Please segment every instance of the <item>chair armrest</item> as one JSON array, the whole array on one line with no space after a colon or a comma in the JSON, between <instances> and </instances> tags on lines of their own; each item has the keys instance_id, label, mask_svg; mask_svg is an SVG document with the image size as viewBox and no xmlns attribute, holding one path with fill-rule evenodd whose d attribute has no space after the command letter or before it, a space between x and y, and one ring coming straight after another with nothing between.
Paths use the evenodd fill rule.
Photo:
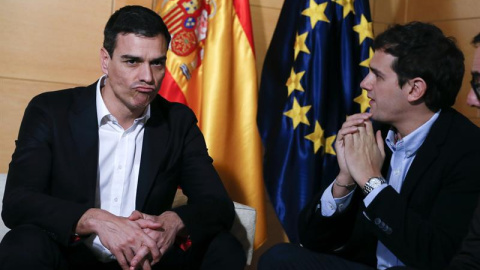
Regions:
<instances>
[{"instance_id":1,"label":"chair armrest","mask_svg":"<svg viewBox=\"0 0 480 270\"><path fill-rule=\"evenodd\" d=\"M253 248L256 225L256 211L254 208L235 202L234 201L235 213L236 213L234 223L230 231L232 235L236 237L242 245L246 254L247 258L247 265L250 265L252 259L253 253ZM171 207L177 207L186 204L188 199L187 198L180 189L178 189L173 203Z\"/></svg>"}]
</instances>

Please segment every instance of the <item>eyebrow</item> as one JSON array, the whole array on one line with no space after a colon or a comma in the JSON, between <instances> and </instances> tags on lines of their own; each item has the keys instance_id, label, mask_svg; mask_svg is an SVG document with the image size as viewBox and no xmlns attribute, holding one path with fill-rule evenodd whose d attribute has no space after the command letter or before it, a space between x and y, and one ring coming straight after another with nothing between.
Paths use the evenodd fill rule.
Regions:
<instances>
[{"instance_id":1,"label":"eyebrow","mask_svg":"<svg viewBox=\"0 0 480 270\"><path fill-rule=\"evenodd\" d=\"M383 77L384 74L382 72L375 68L371 66L370 65L370 70L377 76Z\"/></svg>"},{"instance_id":2,"label":"eyebrow","mask_svg":"<svg viewBox=\"0 0 480 270\"><path fill-rule=\"evenodd\" d=\"M141 62L145 61L144 60L144 59L140 57L131 55L123 55L122 54L121 59L128 60L133 60ZM150 62L155 62L157 61L162 62L166 61L167 56L162 56L151 60Z\"/></svg>"}]
</instances>

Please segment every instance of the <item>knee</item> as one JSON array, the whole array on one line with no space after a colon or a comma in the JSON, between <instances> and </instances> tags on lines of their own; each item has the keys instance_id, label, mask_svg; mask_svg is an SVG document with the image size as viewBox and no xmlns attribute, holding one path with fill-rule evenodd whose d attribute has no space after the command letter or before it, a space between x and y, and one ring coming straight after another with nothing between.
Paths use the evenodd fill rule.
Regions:
<instances>
[{"instance_id":1,"label":"knee","mask_svg":"<svg viewBox=\"0 0 480 270\"><path fill-rule=\"evenodd\" d=\"M8 262L14 262L18 265L24 263L35 265L34 262L44 261L48 258L47 254L53 250L58 253L59 247L47 234L47 233L38 227L33 225L21 225L9 231L4 237L0 245L0 268L7 269Z\"/></svg>"},{"instance_id":2,"label":"knee","mask_svg":"<svg viewBox=\"0 0 480 270\"><path fill-rule=\"evenodd\" d=\"M298 260L294 257L295 252L291 252L298 248L292 244L286 243L281 243L276 245L275 245L262 254L260 258L257 266L259 270L276 269L280 269L286 265L290 262L294 262Z\"/></svg>"},{"instance_id":3,"label":"knee","mask_svg":"<svg viewBox=\"0 0 480 270\"><path fill-rule=\"evenodd\" d=\"M207 249L202 261L200 269L244 269L246 262L246 255L244 250L240 242L232 235L228 232L221 232L214 237L210 242Z\"/></svg>"},{"instance_id":4,"label":"knee","mask_svg":"<svg viewBox=\"0 0 480 270\"><path fill-rule=\"evenodd\" d=\"M221 232L214 238L210 244L209 250L210 252L210 247L214 253L219 254L223 254L220 256L228 256L230 261L235 265L240 265L245 266L246 262L246 255L242 245L231 233L227 232Z\"/></svg>"}]
</instances>

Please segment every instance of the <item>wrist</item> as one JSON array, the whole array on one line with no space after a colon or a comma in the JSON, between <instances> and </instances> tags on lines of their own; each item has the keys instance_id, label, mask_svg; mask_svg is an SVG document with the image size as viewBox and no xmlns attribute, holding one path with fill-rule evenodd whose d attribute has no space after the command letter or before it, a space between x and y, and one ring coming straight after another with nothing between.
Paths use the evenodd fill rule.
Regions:
<instances>
[{"instance_id":1,"label":"wrist","mask_svg":"<svg viewBox=\"0 0 480 270\"><path fill-rule=\"evenodd\" d=\"M344 173L340 172L337 176L335 180L335 182L336 182L342 185L349 185L355 183L355 181L352 176L348 173Z\"/></svg>"},{"instance_id":2,"label":"wrist","mask_svg":"<svg viewBox=\"0 0 480 270\"><path fill-rule=\"evenodd\" d=\"M350 191L354 189L357 185L357 183L353 181L345 184L338 181L338 179L336 179L335 178L334 183L336 186L344 188Z\"/></svg>"},{"instance_id":3,"label":"wrist","mask_svg":"<svg viewBox=\"0 0 480 270\"><path fill-rule=\"evenodd\" d=\"M381 176L377 176L379 177L372 177L367 180L364 185L362 189L364 194L367 195L372 191L377 188L381 186L382 184L386 183L386 180Z\"/></svg>"}]
</instances>

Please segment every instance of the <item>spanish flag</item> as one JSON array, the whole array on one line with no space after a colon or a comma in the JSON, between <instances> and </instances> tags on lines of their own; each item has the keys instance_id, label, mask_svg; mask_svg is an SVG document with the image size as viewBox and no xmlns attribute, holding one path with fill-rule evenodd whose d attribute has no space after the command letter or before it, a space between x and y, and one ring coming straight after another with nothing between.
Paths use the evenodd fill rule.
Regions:
<instances>
[{"instance_id":1,"label":"spanish flag","mask_svg":"<svg viewBox=\"0 0 480 270\"><path fill-rule=\"evenodd\" d=\"M172 39L167 56L167 73L159 93L169 100L187 104L196 114L216 169L220 175L229 194L234 201L253 207L257 212L257 223L255 241L255 247L259 247L266 239L265 195L262 174L262 162L261 143L256 124L257 104L257 82L250 12L248 0L164 0L159 2L154 10L162 16L172 35Z\"/></svg>"}]
</instances>

